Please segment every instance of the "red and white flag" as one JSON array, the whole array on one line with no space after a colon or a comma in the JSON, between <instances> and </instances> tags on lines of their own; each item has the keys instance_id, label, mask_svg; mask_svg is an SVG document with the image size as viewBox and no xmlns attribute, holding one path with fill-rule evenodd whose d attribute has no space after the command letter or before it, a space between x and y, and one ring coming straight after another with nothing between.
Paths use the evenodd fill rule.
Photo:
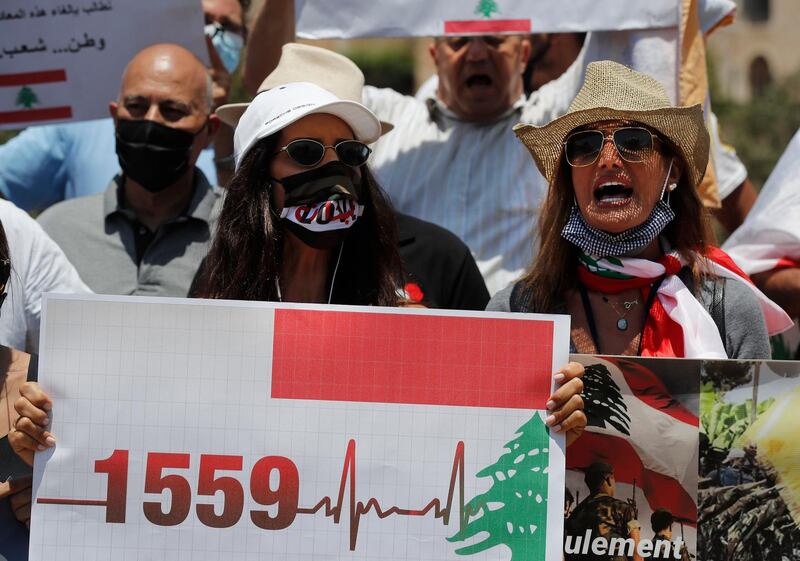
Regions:
<instances>
[{"instance_id":1,"label":"red and white flag","mask_svg":"<svg viewBox=\"0 0 800 561\"><path fill-rule=\"evenodd\" d=\"M582 471L595 462L604 462L613 466L616 484L636 485L641 497L638 501L641 514L646 500L649 512L661 507L670 510L675 518L691 525L697 522L696 496L698 479L698 454L699 418L673 397L657 374L636 361L619 358L579 357L574 358L586 366L584 396L588 425L583 435L567 450L567 469ZM629 498L628 494L616 498Z\"/></svg>"},{"instance_id":2,"label":"red and white flag","mask_svg":"<svg viewBox=\"0 0 800 561\"><path fill-rule=\"evenodd\" d=\"M747 274L751 274L786 267L800 267L800 130L791 141L762 189L754 206L743 223L726 241L723 248Z\"/></svg>"},{"instance_id":3,"label":"red and white flag","mask_svg":"<svg viewBox=\"0 0 800 561\"><path fill-rule=\"evenodd\" d=\"M51 98L60 99L60 86L67 81L67 72L63 69L48 70L7 74L0 74L0 96L8 101L1 105L15 108L12 110L0 111L0 125L5 125L63 120L72 118L72 106L51 102ZM56 85L56 96L48 95L54 89L52 85Z\"/></svg>"}]
</instances>

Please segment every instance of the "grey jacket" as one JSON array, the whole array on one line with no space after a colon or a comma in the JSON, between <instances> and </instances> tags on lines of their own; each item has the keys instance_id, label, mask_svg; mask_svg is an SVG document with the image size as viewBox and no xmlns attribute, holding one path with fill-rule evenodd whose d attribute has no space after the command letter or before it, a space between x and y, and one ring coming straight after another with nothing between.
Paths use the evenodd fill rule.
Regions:
<instances>
[{"instance_id":1,"label":"grey jacket","mask_svg":"<svg viewBox=\"0 0 800 561\"><path fill-rule=\"evenodd\" d=\"M726 279L723 301L723 310L725 339L724 344L729 359L771 359L771 352L767 330L764 318L756 298L744 283L733 279ZM511 295L515 285L511 285L494 295L487 306L486 311L511 312ZM713 300L714 280L704 279L697 298L710 313ZM554 313L566 313L566 309L562 304ZM570 353L576 353L574 342L570 340ZM526 311L534 313L543 311L531 309Z\"/></svg>"}]
</instances>

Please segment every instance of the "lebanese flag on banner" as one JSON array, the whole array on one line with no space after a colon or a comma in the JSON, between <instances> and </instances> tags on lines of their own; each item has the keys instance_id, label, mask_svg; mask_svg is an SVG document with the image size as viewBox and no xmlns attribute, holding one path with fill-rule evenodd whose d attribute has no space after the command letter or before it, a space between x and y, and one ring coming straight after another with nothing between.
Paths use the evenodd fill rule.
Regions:
<instances>
[{"instance_id":1,"label":"lebanese flag on banner","mask_svg":"<svg viewBox=\"0 0 800 561\"><path fill-rule=\"evenodd\" d=\"M0 125L41 122L70 119L72 115L72 108L68 106L49 106L47 102L48 95L61 84L67 81L66 71L61 69L7 74L0 74L0 95L8 102L2 104L7 107L18 107L19 109L8 111L0 111Z\"/></svg>"},{"instance_id":2,"label":"lebanese flag on banner","mask_svg":"<svg viewBox=\"0 0 800 561\"><path fill-rule=\"evenodd\" d=\"M800 263L800 130L793 137L761 191L757 200L744 222L726 241L723 248L747 274L752 274L787 267L797 267Z\"/></svg>"},{"instance_id":3,"label":"lebanese flag on banner","mask_svg":"<svg viewBox=\"0 0 800 561\"><path fill-rule=\"evenodd\" d=\"M577 357L586 367L584 396L588 425L582 436L567 449L566 469L583 471L593 462L606 462L614 467L615 480L619 483L634 484L642 493L642 500L646 500L651 510L666 508L678 519L692 525L697 523L698 446L699 424L698 417L672 397L664 384L655 373L635 361L618 358Z\"/></svg>"}]
</instances>

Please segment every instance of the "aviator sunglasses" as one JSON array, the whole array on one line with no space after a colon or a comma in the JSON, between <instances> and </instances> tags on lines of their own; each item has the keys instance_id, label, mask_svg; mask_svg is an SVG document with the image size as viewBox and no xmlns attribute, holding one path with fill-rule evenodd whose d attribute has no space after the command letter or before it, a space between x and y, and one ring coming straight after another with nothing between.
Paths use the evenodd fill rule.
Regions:
<instances>
[{"instance_id":1,"label":"aviator sunglasses","mask_svg":"<svg viewBox=\"0 0 800 561\"><path fill-rule=\"evenodd\" d=\"M654 140L660 140L649 130L642 127L624 127L615 130L609 135L599 130L585 130L576 132L568 136L564 142L566 159L571 167L583 167L591 165L597 160L606 140L612 140L617 151L622 159L628 162L637 163L645 161L652 152Z\"/></svg>"},{"instance_id":2,"label":"aviator sunglasses","mask_svg":"<svg viewBox=\"0 0 800 561\"><path fill-rule=\"evenodd\" d=\"M275 154L285 151L289 157L301 166L312 167L322 161L328 148L333 148L340 162L353 167L363 166L371 152L370 148L362 142L354 140L347 140L339 142L334 145L325 145L318 141L311 139L296 139L279 149Z\"/></svg>"}]
</instances>

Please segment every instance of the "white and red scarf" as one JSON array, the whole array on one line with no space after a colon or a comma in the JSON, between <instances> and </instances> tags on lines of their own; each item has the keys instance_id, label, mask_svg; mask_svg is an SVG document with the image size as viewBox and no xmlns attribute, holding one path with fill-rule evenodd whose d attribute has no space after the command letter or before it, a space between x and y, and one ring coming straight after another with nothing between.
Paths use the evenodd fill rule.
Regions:
<instances>
[{"instance_id":1,"label":"white and red scarf","mask_svg":"<svg viewBox=\"0 0 800 561\"><path fill-rule=\"evenodd\" d=\"M678 272L687 264L679 252L671 251L656 261L637 258L617 257L596 258L588 256L580 257L578 271L580 280L588 289L605 293L616 293L635 288L641 290L645 301L653 281L663 277L644 325L641 343L641 356L661 357L712 358L727 359L725 347L713 318L678 276ZM710 246L702 252L710 271L717 276L742 281L755 295L763 312L769 334L773 335L789 329L793 324L792 320L779 306L764 295L727 254L718 248Z\"/></svg>"},{"instance_id":2,"label":"white and red scarf","mask_svg":"<svg viewBox=\"0 0 800 561\"><path fill-rule=\"evenodd\" d=\"M773 170L760 192L755 204L748 214L744 222L725 242L724 249L748 274L755 274L760 272L800 265L800 130L798 130Z\"/></svg>"}]
</instances>

